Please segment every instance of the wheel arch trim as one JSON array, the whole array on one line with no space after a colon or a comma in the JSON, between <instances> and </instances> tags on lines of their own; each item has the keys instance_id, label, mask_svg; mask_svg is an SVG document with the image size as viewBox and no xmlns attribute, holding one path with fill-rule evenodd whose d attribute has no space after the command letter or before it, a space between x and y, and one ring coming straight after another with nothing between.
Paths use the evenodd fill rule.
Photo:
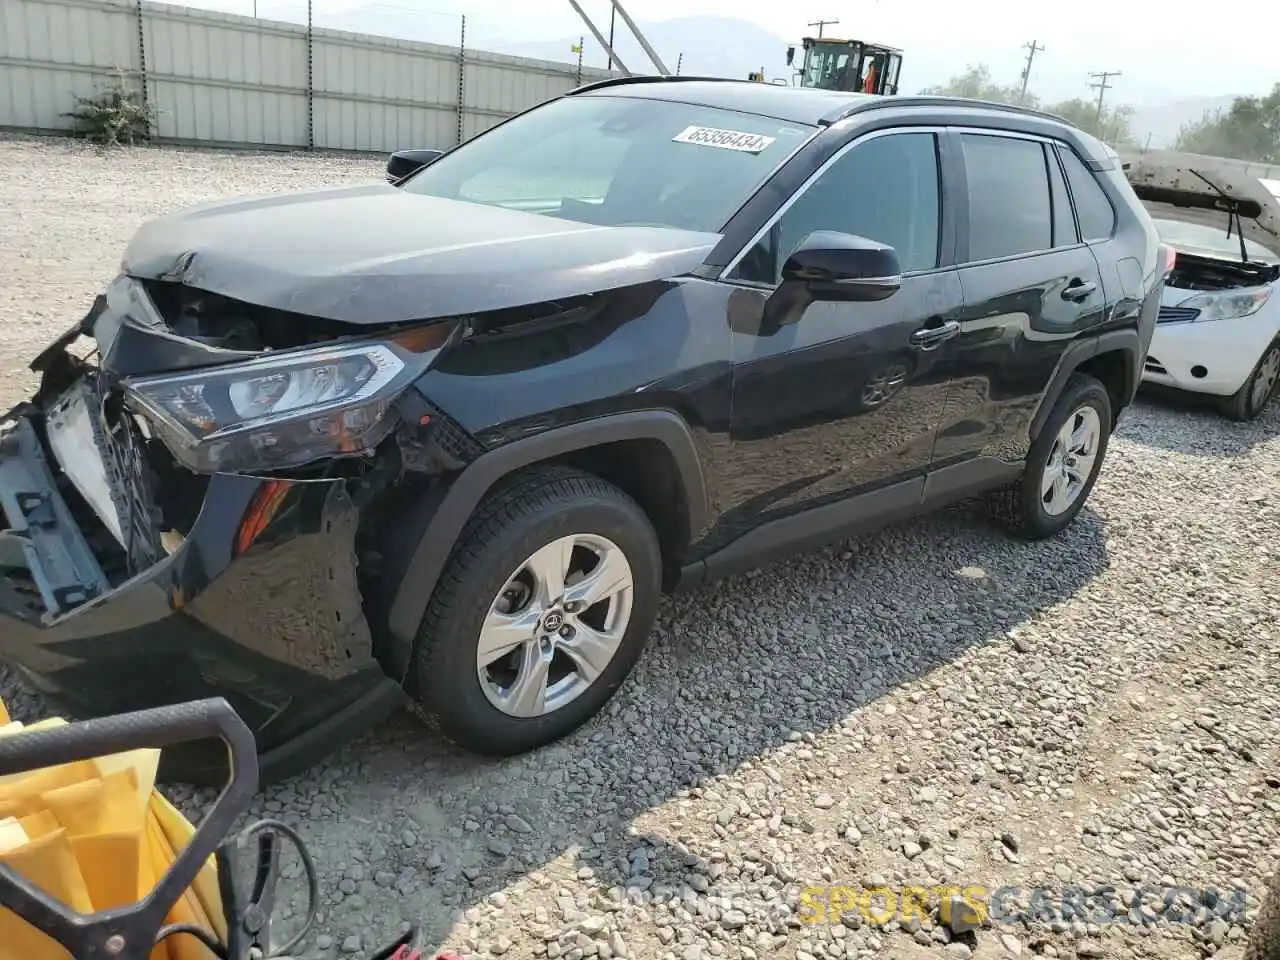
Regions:
<instances>
[{"instance_id":1,"label":"wheel arch trim","mask_svg":"<svg viewBox=\"0 0 1280 960\"><path fill-rule=\"evenodd\" d=\"M682 487L691 537L706 527L709 507L704 473L690 427L680 415L670 410L645 410L608 415L559 427L499 446L481 455L456 476L431 516L421 540L414 549L390 606L387 623L395 648L392 657L402 680L408 673L414 641L432 593L465 526L479 503L495 484L517 470L570 453L615 442L631 440L652 440L663 444L673 458Z\"/></svg>"},{"instance_id":2,"label":"wheel arch trim","mask_svg":"<svg viewBox=\"0 0 1280 960\"><path fill-rule=\"evenodd\" d=\"M1086 362L1101 354L1120 352L1126 354L1128 371L1125 394L1125 404L1131 402L1141 376L1138 358L1141 353L1141 342L1138 331L1134 329L1125 329L1105 332L1070 344L1063 352L1053 376L1043 395L1030 425L1029 440L1035 442L1062 394L1070 377ZM1115 410L1112 417L1117 417L1121 410Z\"/></svg>"}]
</instances>

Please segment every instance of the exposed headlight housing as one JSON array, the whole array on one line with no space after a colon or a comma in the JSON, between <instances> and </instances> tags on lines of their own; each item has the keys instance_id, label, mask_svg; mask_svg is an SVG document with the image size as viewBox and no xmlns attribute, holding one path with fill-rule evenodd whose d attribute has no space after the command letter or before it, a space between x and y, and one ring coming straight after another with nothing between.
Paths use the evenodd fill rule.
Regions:
<instances>
[{"instance_id":1,"label":"exposed headlight housing","mask_svg":"<svg viewBox=\"0 0 1280 960\"><path fill-rule=\"evenodd\" d=\"M1179 303L1179 308L1200 310L1196 322L1233 319L1247 316L1258 312L1271 296L1273 286L1265 286L1227 291L1212 291L1197 294Z\"/></svg>"},{"instance_id":2,"label":"exposed headlight housing","mask_svg":"<svg viewBox=\"0 0 1280 960\"><path fill-rule=\"evenodd\" d=\"M292 468L328 457L357 455L372 450L394 426L386 411L397 395L428 367L440 344L422 353L390 340L285 352L182 374L141 377L124 381L126 404L147 419L181 464L196 472L243 472Z\"/></svg>"}]
</instances>

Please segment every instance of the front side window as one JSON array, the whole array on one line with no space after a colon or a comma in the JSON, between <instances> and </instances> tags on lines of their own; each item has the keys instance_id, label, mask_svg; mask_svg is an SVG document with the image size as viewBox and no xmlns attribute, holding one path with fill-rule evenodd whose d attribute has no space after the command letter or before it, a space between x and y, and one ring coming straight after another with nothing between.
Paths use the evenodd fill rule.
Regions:
<instances>
[{"instance_id":1,"label":"front side window","mask_svg":"<svg viewBox=\"0 0 1280 960\"><path fill-rule=\"evenodd\" d=\"M513 119L446 154L404 183L406 192L510 208L604 226L651 225L717 233L763 181L816 131L812 127L734 111L649 99L588 95L561 98Z\"/></svg>"},{"instance_id":2,"label":"front side window","mask_svg":"<svg viewBox=\"0 0 1280 960\"><path fill-rule=\"evenodd\" d=\"M859 142L834 162L801 193L772 228L746 255L732 277L743 281L777 284L787 256L805 236L815 231L834 231L850 234L894 246L904 273L932 269L938 265L941 207L936 139L932 133L894 133Z\"/></svg>"},{"instance_id":3,"label":"front side window","mask_svg":"<svg viewBox=\"0 0 1280 960\"><path fill-rule=\"evenodd\" d=\"M969 245L968 260L974 262L1046 251L1053 247L1050 190L1044 150L1040 142L985 134L961 134L968 186Z\"/></svg>"}]
</instances>

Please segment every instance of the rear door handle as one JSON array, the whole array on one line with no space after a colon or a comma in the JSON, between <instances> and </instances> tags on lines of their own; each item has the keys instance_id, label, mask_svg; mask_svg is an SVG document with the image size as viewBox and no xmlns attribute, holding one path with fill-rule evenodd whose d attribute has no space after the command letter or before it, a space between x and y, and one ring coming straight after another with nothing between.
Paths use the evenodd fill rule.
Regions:
<instances>
[{"instance_id":1,"label":"rear door handle","mask_svg":"<svg viewBox=\"0 0 1280 960\"><path fill-rule=\"evenodd\" d=\"M1061 295L1063 299L1073 302L1081 302L1097 291L1097 284L1091 281L1082 281L1075 279L1062 290Z\"/></svg>"},{"instance_id":2,"label":"rear door handle","mask_svg":"<svg viewBox=\"0 0 1280 960\"><path fill-rule=\"evenodd\" d=\"M927 349L937 345L957 335L960 330L960 323L954 320L950 320L935 326L921 328L910 335L910 342L915 346Z\"/></svg>"}]
</instances>

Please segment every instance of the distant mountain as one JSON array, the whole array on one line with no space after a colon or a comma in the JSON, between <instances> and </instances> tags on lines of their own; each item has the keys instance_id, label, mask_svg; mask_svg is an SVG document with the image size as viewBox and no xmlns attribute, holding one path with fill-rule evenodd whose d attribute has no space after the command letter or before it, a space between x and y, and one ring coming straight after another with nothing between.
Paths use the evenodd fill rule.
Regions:
<instances>
[{"instance_id":1,"label":"distant mountain","mask_svg":"<svg viewBox=\"0 0 1280 960\"><path fill-rule=\"evenodd\" d=\"M731 18L695 16L654 23L637 21L646 38L670 71L688 75L746 78L748 73L764 68L767 78L791 78L785 62L787 41L748 21ZM576 58L569 48L579 40L576 36L559 40L534 42L501 40L496 52L553 60L571 60ZM617 18L613 46L627 68L634 73L655 73L656 69L622 20ZM607 67L608 55L584 27L584 65ZM594 22L607 39L608 17L599 17Z\"/></svg>"}]
</instances>

